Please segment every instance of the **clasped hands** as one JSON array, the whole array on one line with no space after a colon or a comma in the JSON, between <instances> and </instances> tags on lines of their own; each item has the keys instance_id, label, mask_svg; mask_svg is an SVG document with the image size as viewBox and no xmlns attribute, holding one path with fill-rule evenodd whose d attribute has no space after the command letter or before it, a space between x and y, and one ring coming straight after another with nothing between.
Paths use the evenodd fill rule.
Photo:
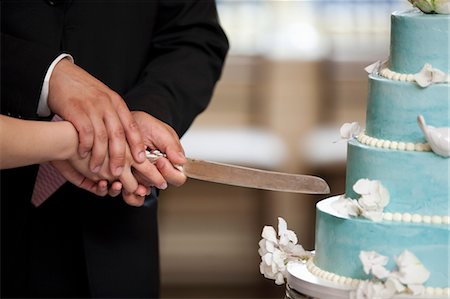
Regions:
<instances>
[{"instance_id":1,"label":"clasped hands","mask_svg":"<svg viewBox=\"0 0 450 299\"><path fill-rule=\"evenodd\" d=\"M77 153L67 160L51 162L65 178L77 186L100 196L116 196L122 193L125 202L130 205L139 206L143 204L145 195L149 193L152 186L162 189L167 188L167 184L178 186L182 185L186 180L186 176L172 165L183 165L186 161L183 149L176 133L171 127L148 114L141 111L130 112L122 98L104 84L79 67L64 58L56 66L50 79L48 102L51 111L59 115L65 120L70 121L78 132L79 145ZM153 164L145 158L145 148L158 149L166 153L167 157L159 159Z\"/></svg>"}]
</instances>

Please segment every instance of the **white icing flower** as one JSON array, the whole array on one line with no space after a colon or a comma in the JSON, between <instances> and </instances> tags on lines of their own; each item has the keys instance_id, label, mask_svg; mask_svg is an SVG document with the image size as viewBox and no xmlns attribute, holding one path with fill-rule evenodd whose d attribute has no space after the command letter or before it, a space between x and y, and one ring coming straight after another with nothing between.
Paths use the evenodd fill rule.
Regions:
<instances>
[{"instance_id":1,"label":"white icing flower","mask_svg":"<svg viewBox=\"0 0 450 299\"><path fill-rule=\"evenodd\" d=\"M350 123L345 123L341 126L340 130L340 134L342 139L351 139L355 138L363 131L359 124L360 123L354 122Z\"/></svg>"},{"instance_id":2,"label":"white icing flower","mask_svg":"<svg viewBox=\"0 0 450 299\"><path fill-rule=\"evenodd\" d=\"M406 249L396 260L398 271L393 273L399 280L402 283L406 285L414 292L419 292L423 291L422 284L426 282L430 276L429 272L415 255Z\"/></svg>"},{"instance_id":3,"label":"white icing flower","mask_svg":"<svg viewBox=\"0 0 450 299\"><path fill-rule=\"evenodd\" d=\"M360 208L356 200L351 199L341 195L338 199L338 200L332 203L332 208L338 212L340 214L347 217L349 216L353 216L355 217L359 215L360 213Z\"/></svg>"},{"instance_id":4,"label":"white icing flower","mask_svg":"<svg viewBox=\"0 0 450 299\"><path fill-rule=\"evenodd\" d=\"M450 14L450 1L448 0L407 0L411 3L425 13L432 13L434 12L442 14Z\"/></svg>"},{"instance_id":5,"label":"white icing flower","mask_svg":"<svg viewBox=\"0 0 450 299\"><path fill-rule=\"evenodd\" d=\"M446 83L450 81L450 75L445 73L442 71L438 69L433 68L430 64L425 64L421 71L420 72L415 74L414 78L418 85L422 87L426 87L434 83Z\"/></svg>"},{"instance_id":6,"label":"white icing flower","mask_svg":"<svg viewBox=\"0 0 450 299\"><path fill-rule=\"evenodd\" d=\"M361 214L365 217L373 220L374 221L380 221L382 218L382 213L384 209L388 204L390 198L388 190L382 186L381 182L376 180L360 179L355 184L353 188L355 192L362 196L358 199L358 203L361 209Z\"/></svg>"},{"instance_id":7,"label":"white icing flower","mask_svg":"<svg viewBox=\"0 0 450 299\"><path fill-rule=\"evenodd\" d=\"M388 276L390 272L384 267L388 261L388 257L381 255L374 251L360 251L359 257L363 265L364 271L367 274L371 274L375 277L379 279L384 279Z\"/></svg>"},{"instance_id":8,"label":"white icing flower","mask_svg":"<svg viewBox=\"0 0 450 299\"><path fill-rule=\"evenodd\" d=\"M430 274L414 254L405 249L396 260L397 267L395 271L390 272L383 267L388 263L388 258L373 251L367 252L361 251L359 256L364 268L365 273L373 275L374 279L361 282L356 290L352 294L352 298L362 299L365 298L392 298L395 294L408 293L415 295L423 294L425 290L424 284L428 279Z\"/></svg>"},{"instance_id":9,"label":"white icing flower","mask_svg":"<svg viewBox=\"0 0 450 299\"><path fill-rule=\"evenodd\" d=\"M258 252L261 256L260 273L264 275L264 277L275 280L275 283L279 285L284 283L286 276L286 267L289 262L303 260L307 259L311 256L310 252L304 250L300 244L297 244L298 240L296 234L292 230L288 230L286 221L280 217L278 219L278 233L279 239L277 239L277 234L275 230L272 226L264 226L261 237L263 238L259 243L259 248Z\"/></svg>"},{"instance_id":10,"label":"white icing flower","mask_svg":"<svg viewBox=\"0 0 450 299\"><path fill-rule=\"evenodd\" d=\"M395 293L395 289L388 285L382 283L369 281L362 281L358 286L355 293L352 296L352 298L359 299L387 299L392 298Z\"/></svg>"},{"instance_id":11,"label":"white icing flower","mask_svg":"<svg viewBox=\"0 0 450 299\"><path fill-rule=\"evenodd\" d=\"M444 157L450 157L450 128L444 127L440 128L436 128L432 126L427 125L423 116L419 115L417 119L420 128L424 134L426 139L434 153Z\"/></svg>"},{"instance_id":12,"label":"white icing flower","mask_svg":"<svg viewBox=\"0 0 450 299\"><path fill-rule=\"evenodd\" d=\"M394 290L395 290L396 293L401 293L405 291L406 289L406 288L395 276L391 274L387 279L385 283L385 285Z\"/></svg>"},{"instance_id":13,"label":"white icing flower","mask_svg":"<svg viewBox=\"0 0 450 299\"><path fill-rule=\"evenodd\" d=\"M340 214L346 216L362 216L373 221L381 221L383 218L383 210L388 205L390 196L388 191L379 181L366 179L360 179L354 184L353 188L356 193L360 195L360 198L356 200L348 198L344 196L339 197L337 201L333 202L332 208Z\"/></svg>"}]
</instances>

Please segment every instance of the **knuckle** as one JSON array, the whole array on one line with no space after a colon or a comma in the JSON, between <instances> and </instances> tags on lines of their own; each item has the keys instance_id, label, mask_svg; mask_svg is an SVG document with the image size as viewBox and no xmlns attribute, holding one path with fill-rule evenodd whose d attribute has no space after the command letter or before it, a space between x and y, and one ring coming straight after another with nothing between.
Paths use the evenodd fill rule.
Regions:
<instances>
[{"instance_id":1,"label":"knuckle","mask_svg":"<svg viewBox=\"0 0 450 299\"><path fill-rule=\"evenodd\" d=\"M123 100L121 96L115 92L111 92L110 95L109 95L112 102L117 103L123 102Z\"/></svg>"},{"instance_id":2,"label":"knuckle","mask_svg":"<svg viewBox=\"0 0 450 299\"><path fill-rule=\"evenodd\" d=\"M128 125L128 129L131 131L138 131L139 128L137 122L133 119L135 118L131 118L131 119Z\"/></svg>"},{"instance_id":3,"label":"knuckle","mask_svg":"<svg viewBox=\"0 0 450 299\"><path fill-rule=\"evenodd\" d=\"M125 134L123 128L121 127L117 127L119 128L116 128L112 131L113 137L119 139L123 139L125 138Z\"/></svg>"},{"instance_id":4,"label":"knuckle","mask_svg":"<svg viewBox=\"0 0 450 299\"><path fill-rule=\"evenodd\" d=\"M80 132L82 135L89 136L93 135L94 131L94 128L89 124L82 124L80 127Z\"/></svg>"}]
</instances>

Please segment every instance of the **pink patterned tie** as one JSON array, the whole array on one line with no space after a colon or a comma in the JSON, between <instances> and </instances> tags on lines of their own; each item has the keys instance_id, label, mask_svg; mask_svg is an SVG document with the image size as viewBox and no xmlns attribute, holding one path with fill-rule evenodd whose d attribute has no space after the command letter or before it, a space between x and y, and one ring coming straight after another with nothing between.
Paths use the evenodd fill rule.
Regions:
<instances>
[{"instance_id":1,"label":"pink patterned tie","mask_svg":"<svg viewBox=\"0 0 450 299\"><path fill-rule=\"evenodd\" d=\"M33 192L32 196L31 201L35 207L39 206L63 185L67 180L49 163L45 163L40 165Z\"/></svg>"},{"instance_id":2,"label":"pink patterned tie","mask_svg":"<svg viewBox=\"0 0 450 299\"><path fill-rule=\"evenodd\" d=\"M63 185L67 180L49 163L44 163L40 165L35 183L31 201L34 206L37 207L43 203L47 199ZM61 121L62 119L56 114L51 121Z\"/></svg>"}]
</instances>

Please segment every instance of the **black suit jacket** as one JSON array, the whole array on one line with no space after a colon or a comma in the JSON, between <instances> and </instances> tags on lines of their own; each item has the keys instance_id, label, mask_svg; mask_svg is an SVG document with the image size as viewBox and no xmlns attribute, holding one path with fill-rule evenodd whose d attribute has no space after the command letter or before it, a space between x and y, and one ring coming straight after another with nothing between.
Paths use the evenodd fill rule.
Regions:
<instances>
[{"instance_id":1,"label":"black suit jacket","mask_svg":"<svg viewBox=\"0 0 450 299\"><path fill-rule=\"evenodd\" d=\"M219 25L214 1L83 1L79 0L63 1L3 1L1 5L1 113L27 119L40 119L36 112L44 76L51 62L61 53L72 54L77 64L123 96L130 110L144 111L171 125L181 137L199 112L205 109L211 97L215 83L219 79L228 44L225 35ZM127 206L121 199L100 198L66 184L37 210L29 204L37 169L36 165L1 172L1 296L108 297L158 297L159 277L156 198L155 194L148 199L145 207L137 208Z\"/></svg>"}]
</instances>

